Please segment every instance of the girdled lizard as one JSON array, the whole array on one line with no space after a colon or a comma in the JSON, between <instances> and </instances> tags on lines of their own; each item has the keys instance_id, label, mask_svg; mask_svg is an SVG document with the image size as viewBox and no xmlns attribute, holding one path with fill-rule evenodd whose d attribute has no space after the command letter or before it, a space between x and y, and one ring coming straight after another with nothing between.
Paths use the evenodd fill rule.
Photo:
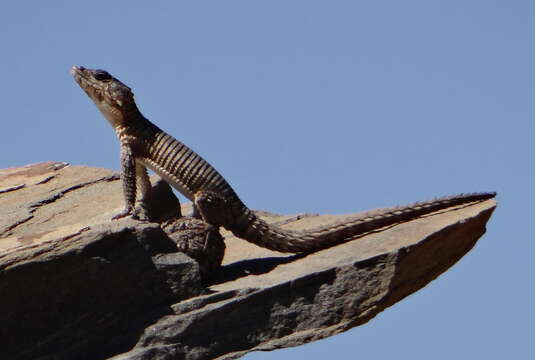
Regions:
<instances>
[{"instance_id":1,"label":"girdled lizard","mask_svg":"<svg viewBox=\"0 0 535 360\"><path fill-rule=\"evenodd\" d=\"M140 188L142 202L150 196L150 183L146 168L151 169L190 200L204 221L216 227L222 226L240 238L272 250L295 253L315 251L348 241L365 233L400 222L404 222L438 210L493 198L496 193L477 193L456 195L368 213L345 222L304 232L292 232L268 224L256 216L240 199L224 178L202 157L146 119L139 111L130 88L104 70L95 70L74 66L71 71L75 80L93 101L114 129L118 137L121 149L121 168L125 207L121 213L114 217L135 216L136 187Z\"/></svg>"}]
</instances>

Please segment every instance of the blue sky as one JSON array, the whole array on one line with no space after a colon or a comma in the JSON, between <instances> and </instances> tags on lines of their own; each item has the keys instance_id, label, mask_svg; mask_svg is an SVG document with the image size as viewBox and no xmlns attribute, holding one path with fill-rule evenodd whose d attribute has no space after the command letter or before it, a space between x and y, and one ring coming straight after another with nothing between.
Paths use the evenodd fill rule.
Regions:
<instances>
[{"instance_id":1,"label":"blue sky","mask_svg":"<svg viewBox=\"0 0 535 360\"><path fill-rule=\"evenodd\" d=\"M106 69L133 88L140 110L150 119L201 154L220 170L251 208L283 213L348 213L462 192L497 191L499 206L479 244L463 260L429 286L379 315L367 325L316 343L292 349L247 355L247 360L269 359L382 358L444 359L476 357L489 359L526 358L532 351L535 294L533 253L535 246L527 225L531 224L534 176L535 4L529 1L202 1L95 1L87 2L65 1L3 1L0 14L1 73L0 93L2 118L0 168L51 160L118 169L118 144L110 127L70 77L69 70L73 64Z\"/></svg>"}]
</instances>

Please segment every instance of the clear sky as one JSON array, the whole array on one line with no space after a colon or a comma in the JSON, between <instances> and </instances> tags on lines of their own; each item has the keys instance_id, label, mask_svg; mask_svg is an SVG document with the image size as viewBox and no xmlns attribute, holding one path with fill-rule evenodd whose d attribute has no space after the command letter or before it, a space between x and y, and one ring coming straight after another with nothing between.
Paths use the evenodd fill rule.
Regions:
<instances>
[{"instance_id":1,"label":"clear sky","mask_svg":"<svg viewBox=\"0 0 535 360\"><path fill-rule=\"evenodd\" d=\"M527 359L533 353L535 238L528 230L533 220L534 179L535 3L531 1L435 1L274 1L6 1L0 6L0 118L0 168L51 160L118 169L118 145L113 131L68 73L72 64L106 69L133 88L140 108L147 117L204 156L224 174L250 208L283 213L348 213L462 192L497 191L499 206L488 226L488 232L465 258L433 283L384 312L364 326L313 344L278 352L249 354L246 359L384 359L388 358L433 359Z\"/></svg>"}]
</instances>

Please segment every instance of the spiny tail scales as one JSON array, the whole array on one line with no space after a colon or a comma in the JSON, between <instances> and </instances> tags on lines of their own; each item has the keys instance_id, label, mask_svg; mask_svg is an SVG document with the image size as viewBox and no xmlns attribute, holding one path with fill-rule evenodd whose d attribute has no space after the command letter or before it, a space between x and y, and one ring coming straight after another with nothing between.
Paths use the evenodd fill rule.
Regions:
<instances>
[{"instance_id":1,"label":"spiny tail scales","mask_svg":"<svg viewBox=\"0 0 535 360\"><path fill-rule=\"evenodd\" d=\"M206 201L210 203L208 211L219 213L225 209L227 214L231 213L240 214L236 216L228 216L227 221L235 221L230 223L223 220L221 225L230 230L238 237L265 248L281 252L299 253L316 251L349 241L368 232L401 222L406 222L433 212L461 205L484 201L494 197L496 193L472 193L449 196L402 206L371 211L349 220L325 227L302 232L288 231L268 224L257 216L243 204L237 209L218 205L218 199L209 195L199 201L201 211L207 211ZM214 215L206 214L210 217Z\"/></svg>"}]
</instances>

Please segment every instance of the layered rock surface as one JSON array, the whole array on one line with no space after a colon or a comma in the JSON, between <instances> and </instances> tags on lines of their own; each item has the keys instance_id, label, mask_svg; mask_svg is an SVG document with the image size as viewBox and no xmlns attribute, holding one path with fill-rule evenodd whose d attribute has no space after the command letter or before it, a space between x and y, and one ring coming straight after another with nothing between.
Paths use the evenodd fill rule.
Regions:
<instances>
[{"instance_id":1,"label":"layered rock surface","mask_svg":"<svg viewBox=\"0 0 535 360\"><path fill-rule=\"evenodd\" d=\"M298 345L336 334L368 321L381 311L421 288L450 267L475 245L496 205L494 200L447 210L368 234L348 243L305 256L282 254L257 247L222 231L226 246L222 268L209 278L202 279L198 263L177 250L176 235L184 237L183 226L163 226L167 233L158 224L128 219L109 221L123 206L121 185L118 176L109 170L50 162L0 170L0 332L0 358L14 359L233 359L253 350L267 350ZM352 216L312 215L287 216L259 213L267 221L291 229L305 229L320 226ZM176 199L165 188L157 198L162 219L178 211ZM219 254L224 250L215 233L213 250ZM195 238L196 224L192 234L187 234L187 239ZM183 205L183 214L191 210L189 205Z\"/></svg>"}]
</instances>

